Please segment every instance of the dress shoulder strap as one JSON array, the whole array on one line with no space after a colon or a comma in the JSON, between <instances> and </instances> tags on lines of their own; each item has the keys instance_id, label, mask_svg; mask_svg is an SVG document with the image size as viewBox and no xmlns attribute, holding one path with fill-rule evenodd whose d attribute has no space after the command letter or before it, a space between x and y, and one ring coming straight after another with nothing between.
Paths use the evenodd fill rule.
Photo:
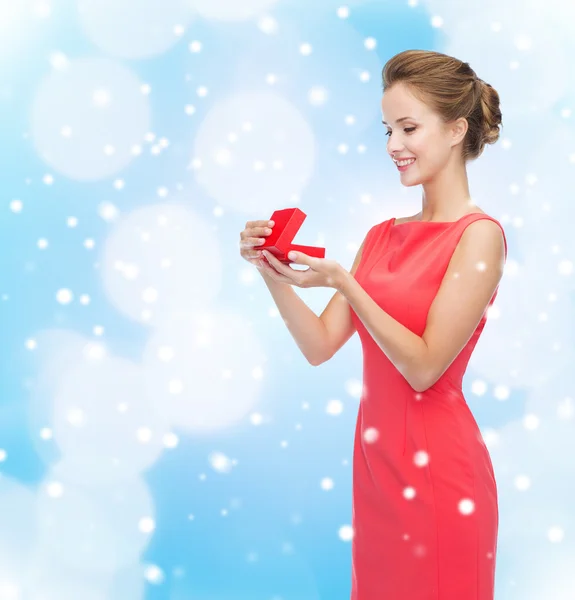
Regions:
<instances>
[{"instance_id":1,"label":"dress shoulder strap","mask_svg":"<svg viewBox=\"0 0 575 600\"><path fill-rule=\"evenodd\" d=\"M458 222L457 235L458 241L467 226L476 221L486 219L490 220L496 223L500 228L502 232L505 248L505 259L507 259L508 246L504 228L498 220L493 217L484 213L470 213L462 217Z\"/></svg>"}]
</instances>

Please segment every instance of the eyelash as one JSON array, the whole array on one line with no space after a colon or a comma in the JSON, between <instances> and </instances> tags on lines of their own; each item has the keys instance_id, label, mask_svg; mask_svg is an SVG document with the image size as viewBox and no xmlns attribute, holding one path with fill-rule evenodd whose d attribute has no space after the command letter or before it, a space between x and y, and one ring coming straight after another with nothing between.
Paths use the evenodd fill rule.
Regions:
<instances>
[{"instance_id":1,"label":"eyelash","mask_svg":"<svg viewBox=\"0 0 575 600\"><path fill-rule=\"evenodd\" d=\"M413 127L409 128L405 128L404 131L407 132L411 132L415 130L416 128L417 127ZM384 135L388 136L392 133L389 131Z\"/></svg>"}]
</instances>

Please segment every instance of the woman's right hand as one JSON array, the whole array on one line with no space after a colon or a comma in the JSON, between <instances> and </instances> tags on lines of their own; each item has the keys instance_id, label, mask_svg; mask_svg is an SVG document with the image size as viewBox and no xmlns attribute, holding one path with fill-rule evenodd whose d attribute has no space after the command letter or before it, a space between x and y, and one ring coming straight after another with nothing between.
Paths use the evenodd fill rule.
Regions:
<instances>
[{"instance_id":1,"label":"woman's right hand","mask_svg":"<svg viewBox=\"0 0 575 600\"><path fill-rule=\"evenodd\" d=\"M245 228L240 234L240 254L245 260L259 268L262 268L262 254L258 247L264 244L265 238L271 234L274 221L259 220L257 221L248 221Z\"/></svg>"}]
</instances>

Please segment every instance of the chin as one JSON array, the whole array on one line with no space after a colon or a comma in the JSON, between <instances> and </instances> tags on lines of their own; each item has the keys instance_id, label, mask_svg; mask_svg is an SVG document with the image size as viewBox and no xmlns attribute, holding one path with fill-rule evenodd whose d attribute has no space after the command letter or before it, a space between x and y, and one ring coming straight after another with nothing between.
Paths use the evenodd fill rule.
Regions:
<instances>
[{"instance_id":1,"label":"chin","mask_svg":"<svg viewBox=\"0 0 575 600\"><path fill-rule=\"evenodd\" d=\"M420 183L422 182L418 179L415 179L415 178L407 182L401 181L403 182L401 182L404 187L411 187L422 184Z\"/></svg>"}]
</instances>

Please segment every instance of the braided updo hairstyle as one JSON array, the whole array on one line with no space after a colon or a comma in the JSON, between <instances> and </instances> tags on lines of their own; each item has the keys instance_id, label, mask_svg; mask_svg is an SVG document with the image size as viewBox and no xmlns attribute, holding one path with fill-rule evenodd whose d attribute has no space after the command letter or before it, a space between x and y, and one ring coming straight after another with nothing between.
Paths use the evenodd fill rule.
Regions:
<instances>
[{"instance_id":1,"label":"braided updo hairstyle","mask_svg":"<svg viewBox=\"0 0 575 600\"><path fill-rule=\"evenodd\" d=\"M436 112L446 124L462 117L468 121L468 130L463 142L462 157L465 163L477 159L482 153L486 144L494 144L499 138L502 121L499 95L493 87L477 77L475 72L468 63L439 52L424 50L407 50L393 56L385 65L382 72L383 92L401 81L418 100L423 102Z\"/></svg>"}]
</instances>

